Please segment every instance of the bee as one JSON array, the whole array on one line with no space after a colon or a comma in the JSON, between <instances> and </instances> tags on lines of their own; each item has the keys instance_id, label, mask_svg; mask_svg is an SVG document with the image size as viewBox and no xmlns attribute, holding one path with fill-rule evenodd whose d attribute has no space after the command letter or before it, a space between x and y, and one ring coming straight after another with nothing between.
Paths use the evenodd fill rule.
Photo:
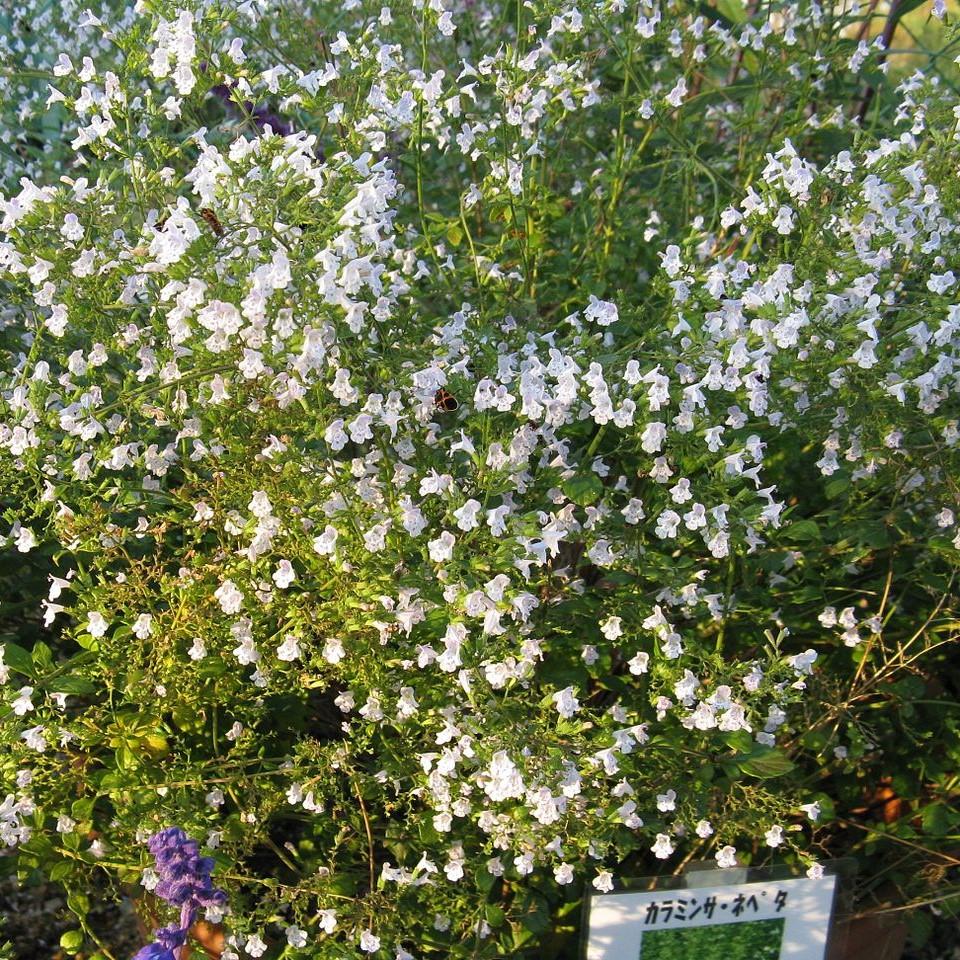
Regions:
<instances>
[{"instance_id":1,"label":"bee","mask_svg":"<svg viewBox=\"0 0 960 960\"><path fill-rule=\"evenodd\" d=\"M458 402L454 396L444 388L439 388L434 395L434 403L438 410L445 412L451 412L459 406Z\"/></svg>"},{"instance_id":2,"label":"bee","mask_svg":"<svg viewBox=\"0 0 960 960\"><path fill-rule=\"evenodd\" d=\"M209 226L218 238L223 236L225 231L219 220L211 209L207 208L200 208L200 215Z\"/></svg>"}]
</instances>

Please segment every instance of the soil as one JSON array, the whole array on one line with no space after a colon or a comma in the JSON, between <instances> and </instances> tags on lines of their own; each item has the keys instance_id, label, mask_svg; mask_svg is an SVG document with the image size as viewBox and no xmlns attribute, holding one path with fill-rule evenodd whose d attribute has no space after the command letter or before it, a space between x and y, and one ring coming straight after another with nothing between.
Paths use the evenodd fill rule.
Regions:
<instances>
[{"instance_id":1,"label":"soil","mask_svg":"<svg viewBox=\"0 0 960 960\"><path fill-rule=\"evenodd\" d=\"M59 944L61 934L77 928L76 918L67 910L65 897L58 885L42 883L20 888L12 877L0 877L0 957L11 960L67 960L67 955ZM95 905L89 918L91 927L116 960L129 960L144 944L130 900ZM87 960L84 954L77 954L78 960Z\"/></svg>"}]
</instances>

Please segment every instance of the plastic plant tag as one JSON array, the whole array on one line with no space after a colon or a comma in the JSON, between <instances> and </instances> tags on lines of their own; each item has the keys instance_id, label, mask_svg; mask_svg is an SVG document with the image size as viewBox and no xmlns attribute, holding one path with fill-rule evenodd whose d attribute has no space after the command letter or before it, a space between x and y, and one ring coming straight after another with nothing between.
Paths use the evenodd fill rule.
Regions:
<instances>
[{"instance_id":1,"label":"plastic plant tag","mask_svg":"<svg viewBox=\"0 0 960 960\"><path fill-rule=\"evenodd\" d=\"M587 960L701 960L714 957L730 960L825 960L838 877L829 873L817 879L790 877L782 879L750 880L742 872L725 883L726 871L693 871L684 887L660 884L658 888L591 895L587 908L585 955Z\"/></svg>"}]
</instances>

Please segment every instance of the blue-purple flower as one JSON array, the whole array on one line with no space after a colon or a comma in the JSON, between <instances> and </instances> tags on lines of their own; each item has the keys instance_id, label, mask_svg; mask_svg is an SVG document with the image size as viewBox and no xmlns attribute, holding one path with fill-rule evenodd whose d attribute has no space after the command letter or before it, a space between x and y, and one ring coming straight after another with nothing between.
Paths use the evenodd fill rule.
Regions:
<instances>
[{"instance_id":1,"label":"blue-purple flower","mask_svg":"<svg viewBox=\"0 0 960 960\"><path fill-rule=\"evenodd\" d=\"M199 854L199 844L178 827L169 827L152 836L148 842L148 848L153 855L159 880L154 891L157 896L180 909L180 922L155 930L155 942L141 949L132 960L178 960L189 929L201 908L220 907L226 902L226 893L213 886L211 875L215 861Z\"/></svg>"}]
</instances>

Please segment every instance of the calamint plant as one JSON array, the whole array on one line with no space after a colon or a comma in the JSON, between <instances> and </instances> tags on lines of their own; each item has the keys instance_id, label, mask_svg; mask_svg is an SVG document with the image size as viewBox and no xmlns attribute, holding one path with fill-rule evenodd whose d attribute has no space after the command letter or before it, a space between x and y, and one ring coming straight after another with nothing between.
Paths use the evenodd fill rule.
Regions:
<instances>
[{"instance_id":1,"label":"calamint plant","mask_svg":"<svg viewBox=\"0 0 960 960\"><path fill-rule=\"evenodd\" d=\"M241 0L79 4L26 0L0 24L0 463L3 511L0 622L0 869L62 883L77 924L65 946L115 956L92 907L129 896L144 925L142 960L199 956L287 958L575 957L582 893L615 890L618 879L714 859L720 868L777 861L817 876L823 860L848 852L879 865L855 891L863 906L923 902L949 886L956 783L957 670L946 654L957 630L960 337L960 115L952 15L945 5L519 0ZM881 785L902 802L905 819L877 826L869 811Z\"/></svg>"}]
</instances>

